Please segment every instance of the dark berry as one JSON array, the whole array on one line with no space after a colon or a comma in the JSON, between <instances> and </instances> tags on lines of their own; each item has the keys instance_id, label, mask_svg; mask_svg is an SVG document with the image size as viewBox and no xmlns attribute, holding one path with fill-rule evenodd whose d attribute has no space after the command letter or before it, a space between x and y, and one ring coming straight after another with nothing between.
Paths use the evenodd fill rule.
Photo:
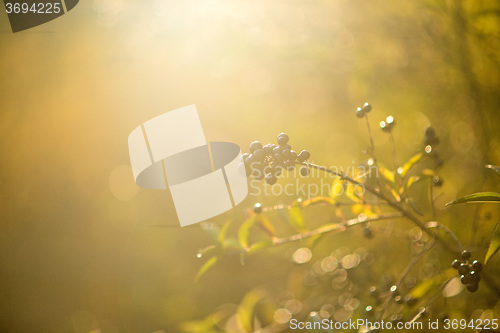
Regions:
<instances>
[{"instance_id":1,"label":"dark berry","mask_svg":"<svg viewBox=\"0 0 500 333\"><path fill-rule=\"evenodd\" d=\"M284 149L282 150L282 154L285 158L289 158L291 153L291 150L289 149Z\"/></svg>"},{"instance_id":2,"label":"dark berry","mask_svg":"<svg viewBox=\"0 0 500 333\"><path fill-rule=\"evenodd\" d=\"M471 280L477 283L478 282L481 280L481 277L479 273L475 271L471 271L470 274L469 272Z\"/></svg>"},{"instance_id":3,"label":"dark berry","mask_svg":"<svg viewBox=\"0 0 500 333\"><path fill-rule=\"evenodd\" d=\"M370 112L372 108L372 107L369 103L365 103L362 108L362 112L363 111L366 113Z\"/></svg>"},{"instance_id":4,"label":"dark berry","mask_svg":"<svg viewBox=\"0 0 500 333\"><path fill-rule=\"evenodd\" d=\"M283 155L277 153L277 154L274 155L274 162L280 164L284 161L284 159Z\"/></svg>"},{"instance_id":5,"label":"dark berry","mask_svg":"<svg viewBox=\"0 0 500 333\"><path fill-rule=\"evenodd\" d=\"M283 146L287 144L289 140L289 139L288 135L284 133L280 133L278 136L278 144L281 146Z\"/></svg>"},{"instance_id":6,"label":"dark berry","mask_svg":"<svg viewBox=\"0 0 500 333\"><path fill-rule=\"evenodd\" d=\"M262 211L262 205L260 203L256 203L253 207L253 210L256 214L260 214Z\"/></svg>"},{"instance_id":7,"label":"dark berry","mask_svg":"<svg viewBox=\"0 0 500 333\"><path fill-rule=\"evenodd\" d=\"M467 288L469 292L473 293L477 291L478 289L478 283L476 282L474 283L470 283L466 285Z\"/></svg>"},{"instance_id":8,"label":"dark berry","mask_svg":"<svg viewBox=\"0 0 500 333\"><path fill-rule=\"evenodd\" d=\"M309 174L309 168L305 167L304 167L300 169L300 172L303 177L307 177Z\"/></svg>"},{"instance_id":9,"label":"dark berry","mask_svg":"<svg viewBox=\"0 0 500 333\"><path fill-rule=\"evenodd\" d=\"M458 269L460 266L461 262L459 260L455 259L454 261L453 259L452 266L454 269Z\"/></svg>"},{"instance_id":10,"label":"dark berry","mask_svg":"<svg viewBox=\"0 0 500 333\"><path fill-rule=\"evenodd\" d=\"M295 161L297 158L297 153L295 151L291 150L289 158L290 161Z\"/></svg>"},{"instance_id":11,"label":"dark berry","mask_svg":"<svg viewBox=\"0 0 500 333\"><path fill-rule=\"evenodd\" d=\"M458 271L460 275L466 275L470 270L468 265L464 263L463 263L459 266Z\"/></svg>"},{"instance_id":12,"label":"dark berry","mask_svg":"<svg viewBox=\"0 0 500 333\"><path fill-rule=\"evenodd\" d=\"M471 253L469 251L465 250L463 250L461 254L462 259L467 260L471 257Z\"/></svg>"},{"instance_id":13,"label":"dark berry","mask_svg":"<svg viewBox=\"0 0 500 333\"><path fill-rule=\"evenodd\" d=\"M291 171L294 170L295 166L295 163L294 162L286 161L284 165L287 171Z\"/></svg>"},{"instance_id":14,"label":"dark berry","mask_svg":"<svg viewBox=\"0 0 500 333\"><path fill-rule=\"evenodd\" d=\"M276 154L281 154L282 149L279 147L277 146L273 148L273 153Z\"/></svg>"},{"instance_id":15,"label":"dark berry","mask_svg":"<svg viewBox=\"0 0 500 333\"><path fill-rule=\"evenodd\" d=\"M440 187L440 185L441 187L443 182L442 180L439 176L435 176L434 178L433 176L433 182L434 186Z\"/></svg>"},{"instance_id":16,"label":"dark berry","mask_svg":"<svg viewBox=\"0 0 500 333\"><path fill-rule=\"evenodd\" d=\"M260 148L258 149L256 149L253 153L254 156L257 161L261 161L265 158L266 154L264 150Z\"/></svg>"},{"instance_id":17,"label":"dark berry","mask_svg":"<svg viewBox=\"0 0 500 333\"><path fill-rule=\"evenodd\" d=\"M251 153L253 153L258 149L262 149L263 147L263 146L259 141L255 141L250 144L250 149Z\"/></svg>"},{"instance_id":18,"label":"dark berry","mask_svg":"<svg viewBox=\"0 0 500 333\"><path fill-rule=\"evenodd\" d=\"M356 111L356 115L359 119L360 118L364 117L365 113L359 106Z\"/></svg>"},{"instance_id":19,"label":"dark berry","mask_svg":"<svg viewBox=\"0 0 500 333\"><path fill-rule=\"evenodd\" d=\"M290 145L286 144L281 146L280 146L282 153L284 150L288 150L287 149L291 151L292 147Z\"/></svg>"},{"instance_id":20,"label":"dark berry","mask_svg":"<svg viewBox=\"0 0 500 333\"><path fill-rule=\"evenodd\" d=\"M482 266L481 262L477 261L479 260L475 260L472 262L472 266L474 270L474 271L478 273L482 271Z\"/></svg>"},{"instance_id":21,"label":"dark berry","mask_svg":"<svg viewBox=\"0 0 500 333\"><path fill-rule=\"evenodd\" d=\"M435 131L432 127L428 127L426 130L425 135L430 137L433 138L434 138L436 134Z\"/></svg>"},{"instance_id":22,"label":"dark berry","mask_svg":"<svg viewBox=\"0 0 500 333\"><path fill-rule=\"evenodd\" d=\"M388 116L385 121L381 121L380 124L381 129L385 132L390 132L392 129L395 123L395 121L393 117L392 116Z\"/></svg>"},{"instance_id":23,"label":"dark berry","mask_svg":"<svg viewBox=\"0 0 500 333\"><path fill-rule=\"evenodd\" d=\"M470 273L465 274L467 275L461 275L461 283L465 285L473 282L472 278L470 274Z\"/></svg>"},{"instance_id":24,"label":"dark berry","mask_svg":"<svg viewBox=\"0 0 500 333\"><path fill-rule=\"evenodd\" d=\"M298 162L303 162L309 159L310 158L310 154L307 150L303 150L298 154L297 159Z\"/></svg>"},{"instance_id":25,"label":"dark berry","mask_svg":"<svg viewBox=\"0 0 500 333\"><path fill-rule=\"evenodd\" d=\"M265 179L266 183L270 185L274 185L275 184L277 180L276 176L270 173L266 175Z\"/></svg>"},{"instance_id":26,"label":"dark berry","mask_svg":"<svg viewBox=\"0 0 500 333\"><path fill-rule=\"evenodd\" d=\"M264 151L267 156L272 156L274 147L270 144L267 145L263 147Z\"/></svg>"}]
</instances>

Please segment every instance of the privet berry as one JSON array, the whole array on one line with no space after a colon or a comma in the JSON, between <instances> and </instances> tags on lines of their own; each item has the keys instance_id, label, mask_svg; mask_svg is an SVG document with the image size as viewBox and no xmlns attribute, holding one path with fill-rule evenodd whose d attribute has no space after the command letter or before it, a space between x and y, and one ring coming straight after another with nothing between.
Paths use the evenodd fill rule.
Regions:
<instances>
[{"instance_id":1,"label":"privet berry","mask_svg":"<svg viewBox=\"0 0 500 333\"><path fill-rule=\"evenodd\" d=\"M307 177L309 174L309 168L305 167L302 167L300 170L300 172L303 177Z\"/></svg>"},{"instance_id":2,"label":"privet berry","mask_svg":"<svg viewBox=\"0 0 500 333\"><path fill-rule=\"evenodd\" d=\"M478 273L482 271L482 266L481 262L477 261L479 260L475 260L472 262L472 266L475 272L479 272Z\"/></svg>"},{"instance_id":3,"label":"privet berry","mask_svg":"<svg viewBox=\"0 0 500 333\"><path fill-rule=\"evenodd\" d=\"M256 214L260 214L262 211L262 205L260 203L256 203L253 207L253 210Z\"/></svg>"},{"instance_id":4,"label":"privet berry","mask_svg":"<svg viewBox=\"0 0 500 333\"><path fill-rule=\"evenodd\" d=\"M309 159L310 158L310 154L307 150L303 150L298 154L297 159L298 162L303 162Z\"/></svg>"},{"instance_id":5,"label":"privet berry","mask_svg":"<svg viewBox=\"0 0 500 333\"><path fill-rule=\"evenodd\" d=\"M282 146L286 145L288 143L289 139L288 135L285 133L280 133L277 138L278 142L279 145Z\"/></svg>"},{"instance_id":6,"label":"privet berry","mask_svg":"<svg viewBox=\"0 0 500 333\"><path fill-rule=\"evenodd\" d=\"M287 170L293 170L297 160L301 163L310 158L309 152L303 151L298 155L288 143L289 139L288 135L284 133L280 133L278 136L278 142L279 146L275 144L267 144L264 146L259 141L255 141L250 144L250 148L251 154L243 154L243 158L247 171L247 175L253 175L255 179L260 180L265 178L267 184L273 185L277 182L277 177L281 175L283 167Z\"/></svg>"},{"instance_id":7,"label":"privet berry","mask_svg":"<svg viewBox=\"0 0 500 333\"><path fill-rule=\"evenodd\" d=\"M381 121L380 124L381 129L385 132L390 133L395 123L395 121L393 117L392 116L388 116L385 121Z\"/></svg>"},{"instance_id":8,"label":"privet berry","mask_svg":"<svg viewBox=\"0 0 500 333\"><path fill-rule=\"evenodd\" d=\"M458 269L460 267L461 263L458 259L455 259L454 261L453 259L452 266L454 269Z\"/></svg>"},{"instance_id":9,"label":"privet berry","mask_svg":"<svg viewBox=\"0 0 500 333\"><path fill-rule=\"evenodd\" d=\"M365 113L369 113L371 111L372 107L369 103L365 103L362 108L362 111Z\"/></svg>"},{"instance_id":10,"label":"privet berry","mask_svg":"<svg viewBox=\"0 0 500 333\"><path fill-rule=\"evenodd\" d=\"M461 254L462 259L466 260L470 259L471 255L471 253L469 251L465 250L463 250Z\"/></svg>"},{"instance_id":11,"label":"privet berry","mask_svg":"<svg viewBox=\"0 0 500 333\"><path fill-rule=\"evenodd\" d=\"M249 149L250 147L250 151L252 154L258 149L262 149L263 147L263 146L259 141L255 141L251 143Z\"/></svg>"},{"instance_id":12,"label":"privet berry","mask_svg":"<svg viewBox=\"0 0 500 333\"><path fill-rule=\"evenodd\" d=\"M268 173L265 178L266 183L270 185L274 185L277 181L277 179L275 175L270 173Z\"/></svg>"},{"instance_id":13,"label":"privet berry","mask_svg":"<svg viewBox=\"0 0 500 333\"><path fill-rule=\"evenodd\" d=\"M356 110L356 115L359 119L360 118L364 117L365 113L362 109L363 108L358 107Z\"/></svg>"},{"instance_id":14,"label":"privet berry","mask_svg":"<svg viewBox=\"0 0 500 333\"><path fill-rule=\"evenodd\" d=\"M438 187L442 186L443 182L441 178L438 176L434 176L433 179L433 185L437 187Z\"/></svg>"}]
</instances>

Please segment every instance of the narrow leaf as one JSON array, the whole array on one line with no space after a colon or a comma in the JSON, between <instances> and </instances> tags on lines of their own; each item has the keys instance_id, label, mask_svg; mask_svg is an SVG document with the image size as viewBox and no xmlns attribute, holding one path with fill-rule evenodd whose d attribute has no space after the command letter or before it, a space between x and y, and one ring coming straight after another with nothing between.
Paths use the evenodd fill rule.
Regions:
<instances>
[{"instance_id":1,"label":"narrow leaf","mask_svg":"<svg viewBox=\"0 0 500 333\"><path fill-rule=\"evenodd\" d=\"M393 173L387 169L382 167L379 167L378 170L381 174L385 180L386 180L393 185L395 184L395 178L394 173Z\"/></svg>"},{"instance_id":2,"label":"narrow leaf","mask_svg":"<svg viewBox=\"0 0 500 333\"><path fill-rule=\"evenodd\" d=\"M419 153L408 160L403 166L400 173L401 177L404 177L410 169L414 167L422 158L424 155L421 153Z\"/></svg>"},{"instance_id":3,"label":"narrow leaf","mask_svg":"<svg viewBox=\"0 0 500 333\"><path fill-rule=\"evenodd\" d=\"M453 204L468 203L476 203L495 202L499 203L500 201L500 193L492 192L482 192L478 193L472 194L448 203L445 205L448 206Z\"/></svg>"},{"instance_id":4,"label":"narrow leaf","mask_svg":"<svg viewBox=\"0 0 500 333\"><path fill-rule=\"evenodd\" d=\"M301 232L306 231L307 231L307 229L305 225L301 210L301 208L297 206L293 206L289 209L290 221L291 225L297 230Z\"/></svg>"},{"instance_id":5,"label":"narrow leaf","mask_svg":"<svg viewBox=\"0 0 500 333\"><path fill-rule=\"evenodd\" d=\"M195 278L195 281L198 281L201 276L205 274L208 270L209 269L218 261L218 257L217 256L213 256L203 264L203 265L198 272Z\"/></svg>"},{"instance_id":6,"label":"narrow leaf","mask_svg":"<svg viewBox=\"0 0 500 333\"><path fill-rule=\"evenodd\" d=\"M253 215L241 225L238 231L238 237L240 244L241 245L243 249L248 250L248 239L251 226L252 227L256 220L257 215Z\"/></svg>"},{"instance_id":7,"label":"narrow leaf","mask_svg":"<svg viewBox=\"0 0 500 333\"><path fill-rule=\"evenodd\" d=\"M492 256L500 250L500 221L499 219L496 226L495 231L491 240L490 243L484 262L486 264Z\"/></svg>"},{"instance_id":8,"label":"narrow leaf","mask_svg":"<svg viewBox=\"0 0 500 333\"><path fill-rule=\"evenodd\" d=\"M229 228L230 225L232 221L233 220L229 220L229 221L225 223L223 227L221 229L218 236L218 242L219 244L223 244L225 239L225 237Z\"/></svg>"},{"instance_id":9,"label":"narrow leaf","mask_svg":"<svg viewBox=\"0 0 500 333\"><path fill-rule=\"evenodd\" d=\"M302 203L302 207L304 208L312 205L321 204L327 204L334 205L335 203L335 202L332 198L320 196L318 196L307 200Z\"/></svg>"},{"instance_id":10,"label":"narrow leaf","mask_svg":"<svg viewBox=\"0 0 500 333\"><path fill-rule=\"evenodd\" d=\"M258 289L254 289L245 295L238 308L237 315L237 322L240 329L242 331L250 333L250 332L254 332L254 327L253 327L255 308L258 303L265 295L263 291Z\"/></svg>"},{"instance_id":11,"label":"narrow leaf","mask_svg":"<svg viewBox=\"0 0 500 333\"><path fill-rule=\"evenodd\" d=\"M264 231L268 236L272 238L276 237L276 233L274 228L271 222L263 215L261 215L259 219L259 224L258 224Z\"/></svg>"}]
</instances>

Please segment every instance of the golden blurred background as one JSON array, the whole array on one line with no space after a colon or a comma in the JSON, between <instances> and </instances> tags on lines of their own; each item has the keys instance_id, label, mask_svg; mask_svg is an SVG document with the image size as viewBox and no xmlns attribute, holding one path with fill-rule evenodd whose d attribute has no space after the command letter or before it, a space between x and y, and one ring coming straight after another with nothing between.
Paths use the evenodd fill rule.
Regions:
<instances>
[{"instance_id":1,"label":"golden blurred background","mask_svg":"<svg viewBox=\"0 0 500 333\"><path fill-rule=\"evenodd\" d=\"M454 1L448 0L390 1L205 0L166 1L94 0L81 2L72 11L49 23L13 35L4 11L0 13L0 151L2 155L0 254L0 332L177 332L179 322L203 317L220 304L237 301L256 284L279 284L283 264L265 260L242 267L236 259L196 284L193 279L202 263L195 257L198 249L209 244L210 235L196 226L180 229L169 192L141 189L135 186L129 165L127 136L136 126L157 115L187 105L196 104L207 140L237 142L246 152L251 141L275 142L277 133L288 132L293 148L309 150L317 164L346 166L363 161L369 141L364 122L354 117L355 108L367 101L374 105L370 117L375 143L382 159L390 160L389 138L378 127L378 122L393 114L397 122L394 132L399 157L403 162L421 148L425 129L432 124L441 139L444 186L437 206L477 190L498 190L498 180L484 169L484 163L500 164L499 132L500 126L500 7L497 1ZM246 209L258 201L291 201L297 198L247 198L238 208L209 222L220 224L231 218L243 222ZM471 209L457 208L463 216L472 217ZM457 232L467 240L469 229Z\"/></svg>"}]
</instances>

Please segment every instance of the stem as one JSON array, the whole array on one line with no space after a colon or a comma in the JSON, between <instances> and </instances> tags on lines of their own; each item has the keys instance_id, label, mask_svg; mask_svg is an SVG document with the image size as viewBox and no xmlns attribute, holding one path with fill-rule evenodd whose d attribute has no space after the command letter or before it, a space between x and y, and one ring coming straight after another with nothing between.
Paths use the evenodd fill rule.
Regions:
<instances>
[{"instance_id":1,"label":"stem","mask_svg":"<svg viewBox=\"0 0 500 333\"><path fill-rule=\"evenodd\" d=\"M365 118L368 132L371 146L371 154L374 160L376 160L375 155L375 151L373 138L371 132L371 130L368 119L368 115L366 114L364 118Z\"/></svg>"},{"instance_id":2,"label":"stem","mask_svg":"<svg viewBox=\"0 0 500 333\"><path fill-rule=\"evenodd\" d=\"M398 169L399 168L399 164L397 156L396 146L394 137L391 131L390 133L390 137L392 145L393 151L393 156L395 167L396 173Z\"/></svg>"},{"instance_id":3,"label":"stem","mask_svg":"<svg viewBox=\"0 0 500 333\"><path fill-rule=\"evenodd\" d=\"M347 221L343 224L339 223L333 224L329 224L320 228L306 232L286 237L280 238L273 238L273 245L279 245L295 241L297 241L309 238L334 231L343 231L350 227L360 224L377 221L396 218L404 216L401 213L395 212L393 213L389 213L377 215L375 217L367 218L357 218L351 219Z\"/></svg>"},{"instance_id":4,"label":"stem","mask_svg":"<svg viewBox=\"0 0 500 333\"><path fill-rule=\"evenodd\" d=\"M388 205L401 212L403 216L407 218L419 227L431 237L437 240L444 248L450 252L454 253L457 252L450 248L448 244L441 239L437 234L429 230L425 226L425 224L409 211L402 206L399 202L396 202L390 199L378 189L371 188L371 187L361 183L358 181L346 175L342 172L340 173L323 166L321 166L311 163L296 162L296 164L302 165L311 168L323 171L327 173L332 174L350 182L357 185L361 186L374 195L379 198L385 201Z\"/></svg>"},{"instance_id":5,"label":"stem","mask_svg":"<svg viewBox=\"0 0 500 333\"><path fill-rule=\"evenodd\" d=\"M424 255L427 251L428 251L434 246L435 242L432 242L428 247L415 256L402 273L395 285L397 286L397 291L400 287L404 280L412 269ZM378 320L379 321L382 319L388 307L393 295L392 293L389 293L385 300L382 310L379 315Z\"/></svg>"}]
</instances>

